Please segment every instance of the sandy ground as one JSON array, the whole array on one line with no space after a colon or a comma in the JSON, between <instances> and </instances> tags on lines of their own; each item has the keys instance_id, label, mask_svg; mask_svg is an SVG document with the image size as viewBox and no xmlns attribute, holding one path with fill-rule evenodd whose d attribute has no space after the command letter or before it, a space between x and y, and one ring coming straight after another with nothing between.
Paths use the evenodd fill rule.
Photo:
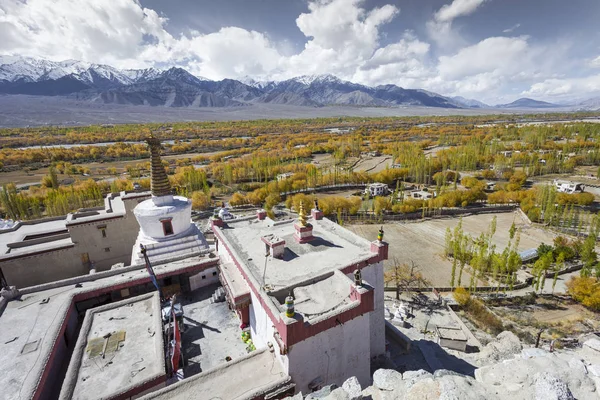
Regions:
<instances>
[{"instance_id":1,"label":"sandy ground","mask_svg":"<svg viewBox=\"0 0 600 400\"><path fill-rule=\"evenodd\" d=\"M355 165L354 170L356 172L371 172L369 173L378 172L384 170L389 167L393 164L393 158L389 155L381 155L383 156L371 157L372 156L361 157L361 160Z\"/></svg>"},{"instance_id":2,"label":"sandy ground","mask_svg":"<svg viewBox=\"0 0 600 400\"><path fill-rule=\"evenodd\" d=\"M390 252L386 267L394 264L394 257L401 263L409 263L413 261L418 265L422 273L436 286L448 286L451 278L451 262L443 257L446 227L452 229L459 223L459 218L449 218L412 223L392 223L384 225L385 238L390 244ZM543 242L551 244L555 235L541 229L528 225L522 221L519 215L515 213L485 214L463 217L463 231L477 237L482 231L487 231L495 214L497 218L497 228L493 240L497 251L501 252L507 245L509 238L509 230L513 220L521 233L519 251L537 247ZM380 225L348 225L347 228L363 237L371 240L377 236ZM464 272L463 283L468 283L470 276Z\"/></svg>"},{"instance_id":3,"label":"sandy ground","mask_svg":"<svg viewBox=\"0 0 600 400\"><path fill-rule=\"evenodd\" d=\"M137 123L183 121L218 121L332 117L352 116L359 117L411 116L424 115L444 116L449 115L490 115L531 113L531 109L450 109L435 107L402 106L398 107L358 107L340 106L310 107L254 103L237 107L218 107L188 108L136 106L113 104L100 104L55 96L2 95L0 99L0 127L17 127L47 125L65 125L69 126L111 123ZM562 111L559 109L551 110L546 111Z\"/></svg>"}]
</instances>

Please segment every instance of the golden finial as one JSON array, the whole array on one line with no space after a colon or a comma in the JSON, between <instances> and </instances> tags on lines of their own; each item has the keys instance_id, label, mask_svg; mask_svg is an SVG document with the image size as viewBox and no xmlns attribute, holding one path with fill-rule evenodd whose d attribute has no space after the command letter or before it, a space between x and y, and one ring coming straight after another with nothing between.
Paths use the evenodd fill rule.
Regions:
<instances>
[{"instance_id":1,"label":"golden finial","mask_svg":"<svg viewBox=\"0 0 600 400\"><path fill-rule=\"evenodd\" d=\"M299 219L300 225L304 227L307 226L307 218L304 209L303 203L301 202L300 201L299 212Z\"/></svg>"}]
</instances>

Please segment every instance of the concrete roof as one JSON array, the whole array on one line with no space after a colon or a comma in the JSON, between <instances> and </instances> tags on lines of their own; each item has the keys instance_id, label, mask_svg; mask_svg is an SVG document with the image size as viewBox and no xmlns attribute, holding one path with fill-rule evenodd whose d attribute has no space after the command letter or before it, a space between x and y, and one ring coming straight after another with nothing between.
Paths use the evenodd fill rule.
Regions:
<instances>
[{"instance_id":1,"label":"concrete roof","mask_svg":"<svg viewBox=\"0 0 600 400\"><path fill-rule=\"evenodd\" d=\"M306 286L300 286L293 289L293 293L295 301L295 311L302 314L306 319L310 320L340 307L349 305L353 302L350 298L350 280L339 271L324 279Z\"/></svg>"},{"instance_id":2,"label":"concrete roof","mask_svg":"<svg viewBox=\"0 0 600 400\"><path fill-rule=\"evenodd\" d=\"M231 291L231 295L235 298L247 295L250 293L248 285L241 274L236 266L232 263L221 260L220 263L220 271L224 276L226 281L230 286Z\"/></svg>"},{"instance_id":3,"label":"concrete roof","mask_svg":"<svg viewBox=\"0 0 600 400\"><path fill-rule=\"evenodd\" d=\"M276 291L287 288L323 275L329 272L366 260L373 256L370 250L370 242L325 218L321 220L311 220L315 239L309 243L301 244L296 241L294 237L296 220L275 221L268 219L262 220L252 219L228 221L228 227L220 230L232 245L242 261L260 285L267 285L270 291ZM285 240L285 251L283 259L268 257L265 264L265 245L260 238L268 234L273 234L278 237Z\"/></svg>"},{"instance_id":4,"label":"concrete roof","mask_svg":"<svg viewBox=\"0 0 600 400\"><path fill-rule=\"evenodd\" d=\"M446 339L462 341L467 341L468 339L466 335L460 327L446 327L438 326L436 328L438 335L441 339Z\"/></svg>"},{"instance_id":5,"label":"concrete roof","mask_svg":"<svg viewBox=\"0 0 600 400\"><path fill-rule=\"evenodd\" d=\"M85 209L64 216L16 223L12 228L0 230L0 261L4 258L10 258L15 255L19 255L61 248L73 244L71 238L59 235L55 237L47 237L24 242L24 238L31 235L49 234L65 230L68 226L92 222L105 219L122 217L127 213L123 199L150 197L150 192L138 192L132 193L122 192L118 194L110 194L104 198L104 207ZM8 246L15 243L22 245L13 249Z\"/></svg>"},{"instance_id":6,"label":"concrete roof","mask_svg":"<svg viewBox=\"0 0 600 400\"><path fill-rule=\"evenodd\" d=\"M222 365L213 369L181 381L168 387L144 396L143 400L157 399L190 400L218 399L223 400L239 400L256 398L277 388L289 382L290 378L283 370L282 365L268 349L253 351L247 356Z\"/></svg>"},{"instance_id":7,"label":"concrete roof","mask_svg":"<svg viewBox=\"0 0 600 400\"><path fill-rule=\"evenodd\" d=\"M148 282L149 278L145 267L138 265L83 276L23 289L21 299L9 301L3 311L0 303L0 386L3 400L23 399L33 397L50 356L55 342L59 337L62 325L69 313L74 297L97 291L110 292L112 287L119 285L127 286L135 285L140 281ZM175 274L197 265L216 263L216 258L200 257L192 257L181 260L168 261L152 266L158 278L165 274ZM25 354L20 354L25 345L37 341L36 350Z\"/></svg>"},{"instance_id":8,"label":"concrete roof","mask_svg":"<svg viewBox=\"0 0 600 400\"><path fill-rule=\"evenodd\" d=\"M109 398L124 394L166 375L163 342L160 301L158 292L154 292L95 308L87 311L60 395L60 399L86 399ZM93 340L103 343L110 338L103 339L108 333L116 337L120 332L124 332L124 340L117 345L116 351L109 349L105 355L90 352L88 347Z\"/></svg>"},{"instance_id":9,"label":"concrete roof","mask_svg":"<svg viewBox=\"0 0 600 400\"><path fill-rule=\"evenodd\" d=\"M10 250L10 254L15 253L14 249L9 249L8 244L19 242L23 241L24 238L31 235L36 235L61 231L66 229L65 217L59 217L57 218L26 222L19 222L11 229L4 230L0 231L0 255L7 254ZM30 246L24 248L26 249Z\"/></svg>"}]
</instances>

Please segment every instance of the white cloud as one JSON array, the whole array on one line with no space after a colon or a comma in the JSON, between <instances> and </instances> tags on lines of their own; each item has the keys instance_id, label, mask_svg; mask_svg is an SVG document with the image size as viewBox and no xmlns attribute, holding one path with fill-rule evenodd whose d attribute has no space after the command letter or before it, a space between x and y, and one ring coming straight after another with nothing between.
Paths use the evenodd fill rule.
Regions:
<instances>
[{"instance_id":1,"label":"white cloud","mask_svg":"<svg viewBox=\"0 0 600 400\"><path fill-rule=\"evenodd\" d=\"M511 33L520 27L521 25L519 22L511 27L503 30L503 33Z\"/></svg>"},{"instance_id":2,"label":"white cloud","mask_svg":"<svg viewBox=\"0 0 600 400\"><path fill-rule=\"evenodd\" d=\"M438 70L443 78L453 80L461 77L477 75L482 73L499 71L512 74L522 70L525 59L529 57L530 48L525 37L514 38L498 37L492 37L483 40L476 44L462 49L453 56L443 56L439 58L439 63Z\"/></svg>"},{"instance_id":3,"label":"white cloud","mask_svg":"<svg viewBox=\"0 0 600 400\"><path fill-rule=\"evenodd\" d=\"M583 95L600 94L600 73L582 78L548 79L538 83L534 83L530 88L522 93L523 96L550 98L554 98L558 100L563 99L569 99L574 97L574 95Z\"/></svg>"},{"instance_id":4,"label":"white cloud","mask_svg":"<svg viewBox=\"0 0 600 400\"><path fill-rule=\"evenodd\" d=\"M475 12L486 0L453 0L452 3L444 5L433 15L433 19L427 22L426 26L430 37L442 48L448 48L453 49L465 44L458 32L454 30L452 25L454 20L459 17L469 15Z\"/></svg>"},{"instance_id":5,"label":"white cloud","mask_svg":"<svg viewBox=\"0 0 600 400\"><path fill-rule=\"evenodd\" d=\"M589 66L593 68L600 68L600 56L597 57L589 61Z\"/></svg>"},{"instance_id":6,"label":"white cloud","mask_svg":"<svg viewBox=\"0 0 600 400\"><path fill-rule=\"evenodd\" d=\"M468 15L473 13L479 6L483 4L486 0L454 0L451 4L443 5L434 15L434 19L439 22L451 22L458 17Z\"/></svg>"},{"instance_id":7,"label":"white cloud","mask_svg":"<svg viewBox=\"0 0 600 400\"><path fill-rule=\"evenodd\" d=\"M474 13L486 0L454 0L434 13L427 26L432 37L439 44L446 42L452 44L442 49L442 56L434 57L430 44L395 25L393 33L401 38L382 45L382 29L401 13L396 6L389 4L369 10L365 9L365 0L311 0L308 4L309 11L298 16L295 23L306 38L303 50L294 55L289 43L275 41L265 33L234 27L224 27L215 32L204 34L188 29L184 34L170 34L167 30L168 19L153 10L145 8L136 0L0 0L0 54L13 54L47 58L55 60L74 59L126 68L179 65L198 75L213 79L236 78L249 75L257 79L283 79L306 74L331 73L343 79L370 85L393 83L408 88L421 88L449 95L462 95L490 101L509 93L526 93L532 96L554 96L569 92L594 90L600 78L593 76L590 81L565 78L575 67L566 55L567 45L553 42L551 50L532 43L528 37L490 37L473 44L465 42L452 26L456 18ZM586 67L600 67L600 56L587 62Z\"/></svg>"}]
</instances>

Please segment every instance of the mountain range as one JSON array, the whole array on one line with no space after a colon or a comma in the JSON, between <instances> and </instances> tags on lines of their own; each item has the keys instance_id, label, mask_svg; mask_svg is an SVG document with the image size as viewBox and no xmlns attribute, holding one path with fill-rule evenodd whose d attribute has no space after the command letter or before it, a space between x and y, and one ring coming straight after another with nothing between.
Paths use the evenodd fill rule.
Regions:
<instances>
[{"instance_id":1,"label":"mountain range","mask_svg":"<svg viewBox=\"0 0 600 400\"><path fill-rule=\"evenodd\" d=\"M306 75L282 81L257 81L251 78L239 80L227 79L214 81L192 75L184 69L175 67L162 71L154 68L142 69L119 69L109 66L70 60L60 62L22 57L0 56L0 94L20 94L40 96L64 96L73 99L105 104L142 105L172 107L231 107L251 105L257 103L318 107L333 105L383 107L402 107L417 106L451 108L493 108L477 100L460 97L447 97L424 90L403 88L390 84L372 87L342 80L332 75ZM512 103L496 106L500 108L554 108L562 106L529 99L520 99ZM581 107L589 110L600 104L597 100Z\"/></svg>"}]
</instances>

